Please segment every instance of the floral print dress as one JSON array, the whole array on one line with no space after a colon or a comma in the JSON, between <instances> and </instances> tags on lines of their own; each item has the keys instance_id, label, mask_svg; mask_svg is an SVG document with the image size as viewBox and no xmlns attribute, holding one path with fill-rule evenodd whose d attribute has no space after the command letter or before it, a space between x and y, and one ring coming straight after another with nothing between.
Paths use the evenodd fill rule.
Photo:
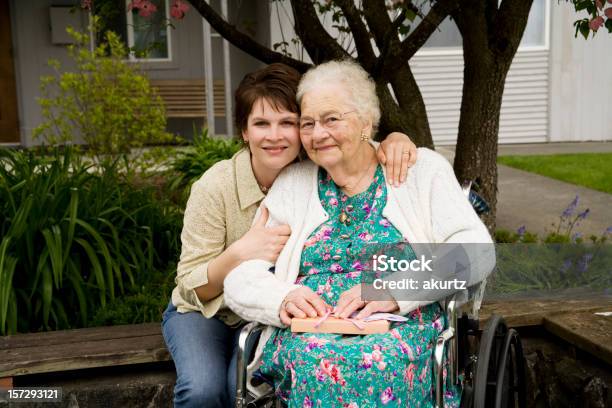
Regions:
<instances>
[{"instance_id":1,"label":"floral print dress","mask_svg":"<svg viewBox=\"0 0 612 408\"><path fill-rule=\"evenodd\" d=\"M289 329L277 329L265 346L259 374L274 381L276 395L290 407L434 407L434 395L432 353L435 339L443 329L445 323L438 302L409 313L407 322L392 323L390 331L384 334L358 335L351 336L335 334L292 333ZM365 259L368 243L390 244L406 242L399 231L381 215L386 202L387 194L382 168L378 166L373 181L368 190L351 197L344 194L323 169L319 170L318 190L322 205L329 215L328 221L319 226L304 244L299 275L296 283L308 286L330 305L335 306L341 293L361 283L361 271L368 266L359 261ZM445 397L445 407L459 407L460 390L452 387Z\"/></svg>"}]
</instances>

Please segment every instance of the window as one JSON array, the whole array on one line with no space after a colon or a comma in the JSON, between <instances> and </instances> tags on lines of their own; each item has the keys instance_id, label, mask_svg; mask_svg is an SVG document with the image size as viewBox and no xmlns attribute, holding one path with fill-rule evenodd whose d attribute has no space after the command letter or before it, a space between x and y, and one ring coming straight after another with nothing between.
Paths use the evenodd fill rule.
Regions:
<instances>
[{"instance_id":1,"label":"window","mask_svg":"<svg viewBox=\"0 0 612 408\"><path fill-rule=\"evenodd\" d=\"M97 35L97 42L103 40L99 37L108 30L115 31L131 50L129 59L133 61L153 62L158 61L172 61L171 40L171 31L168 18L169 14L169 0L147 0L157 8L154 13L142 13L139 9L127 10L131 0L99 0L94 3L94 13L101 16L102 26Z\"/></svg>"},{"instance_id":2,"label":"window","mask_svg":"<svg viewBox=\"0 0 612 408\"><path fill-rule=\"evenodd\" d=\"M156 12L147 17L142 16L138 10L126 11L127 20L126 24L127 32L127 43L130 48L135 50L129 59L150 60L171 60L170 45L170 38L171 32L168 20L169 10L169 0L150 0L157 8ZM130 1L126 0L126 5Z\"/></svg>"},{"instance_id":3,"label":"window","mask_svg":"<svg viewBox=\"0 0 612 408\"><path fill-rule=\"evenodd\" d=\"M530 12L526 28L519 47L542 47L546 46L546 33L548 29L548 21L547 17L549 0L534 0ZM446 18L437 29L424 44L424 48L435 48L439 49L446 48L460 48L462 45L462 38L456 25L450 18ZM429 2L423 8L424 15L429 11ZM412 30L418 25L418 23L413 25Z\"/></svg>"}]
</instances>

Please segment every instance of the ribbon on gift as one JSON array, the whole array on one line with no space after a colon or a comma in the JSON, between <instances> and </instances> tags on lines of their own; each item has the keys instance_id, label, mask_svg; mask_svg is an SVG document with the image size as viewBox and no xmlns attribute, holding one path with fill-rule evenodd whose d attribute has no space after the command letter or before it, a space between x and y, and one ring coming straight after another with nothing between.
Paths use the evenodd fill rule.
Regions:
<instances>
[{"instance_id":1,"label":"ribbon on gift","mask_svg":"<svg viewBox=\"0 0 612 408\"><path fill-rule=\"evenodd\" d=\"M350 317L346 318L340 318L343 319L349 321L359 329L362 330L365 328L364 322L367 322L379 320L386 320L394 322L404 322L408 320L406 317L399 315L388 313L375 313L363 319L356 319L358 312L353 312ZM328 319L332 312L328 310L323 317L317 321L314 327L317 328L326 320ZM334 317L338 318L340 317L335 316Z\"/></svg>"}]
</instances>

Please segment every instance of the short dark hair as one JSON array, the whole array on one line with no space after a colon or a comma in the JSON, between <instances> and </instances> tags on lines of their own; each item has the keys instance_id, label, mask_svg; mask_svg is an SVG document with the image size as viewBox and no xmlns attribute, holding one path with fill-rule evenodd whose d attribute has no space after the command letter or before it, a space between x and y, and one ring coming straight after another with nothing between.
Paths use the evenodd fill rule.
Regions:
<instances>
[{"instance_id":1,"label":"short dark hair","mask_svg":"<svg viewBox=\"0 0 612 408\"><path fill-rule=\"evenodd\" d=\"M248 118L256 101L260 99L265 99L277 110L285 110L295 113L299 113L299 106L296 101L296 94L301 75L296 69L281 63L275 63L248 74L243 78L235 92L235 119L237 127L241 133L247 128Z\"/></svg>"}]
</instances>

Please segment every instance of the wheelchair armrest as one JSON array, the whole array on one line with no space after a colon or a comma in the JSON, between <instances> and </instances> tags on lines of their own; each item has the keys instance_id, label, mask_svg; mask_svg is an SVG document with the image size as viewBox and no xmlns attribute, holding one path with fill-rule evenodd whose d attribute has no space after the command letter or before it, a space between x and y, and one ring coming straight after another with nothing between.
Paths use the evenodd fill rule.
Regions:
<instances>
[{"instance_id":1,"label":"wheelchair armrest","mask_svg":"<svg viewBox=\"0 0 612 408\"><path fill-rule=\"evenodd\" d=\"M436 408L444 408L444 385L443 376L444 354L446 344L455 340L456 336L455 327L447 327L437 338L434 350L434 379L436 398Z\"/></svg>"},{"instance_id":2,"label":"wheelchair armrest","mask_svg":"<svg viewBox=\"0 0 612 408\"><path fill-rule=\"evenodd\" d=\"M441 303L446 315L447 327L437 338L434 350L434 383L436 386L436 407L442 408L444 405L444 392L443 369L445 350L447 343L449 346L448 356L450 363L450 369L448 374L452 383L456 384L458 376L458 356L457 321L457 309L458 303L456 295L451 295Z\"/></svg>"},{"instance_id":3,"label":"wheelchair armrest","mask_svg":"<svg viewBox=\"0 0 612 408\"><path fill-rule=\"evenodd\" d=\"M238 344L237 366L236 367L237 372L236 407L247 407L247 367L254 352L257 346L260 335L266 326L257 322L252 322L245 325L241 330L239 335Z\"/></svg>"}]
</instances>

